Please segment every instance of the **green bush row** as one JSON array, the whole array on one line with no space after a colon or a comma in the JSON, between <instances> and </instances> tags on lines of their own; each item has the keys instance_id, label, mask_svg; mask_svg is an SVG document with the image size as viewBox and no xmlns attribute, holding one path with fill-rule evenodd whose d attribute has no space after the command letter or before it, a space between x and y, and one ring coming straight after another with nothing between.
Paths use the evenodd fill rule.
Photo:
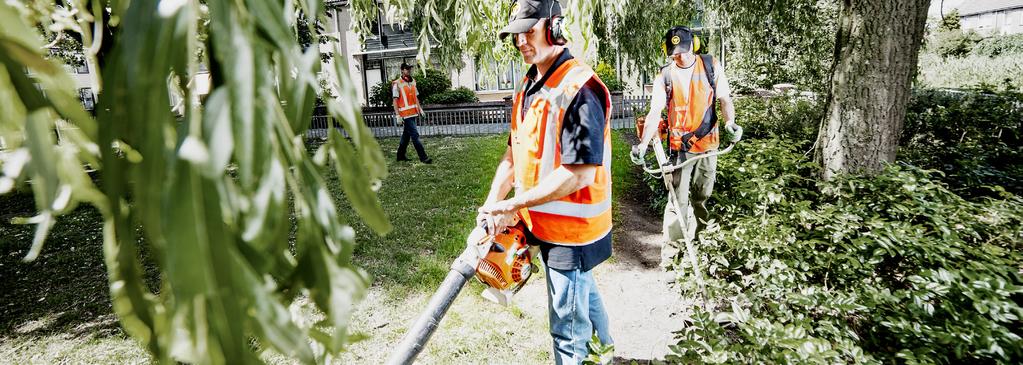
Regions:
<instances>
[{"instance_id":1,"label":"green bush row","mask_svg":"<svg viewBox=\"0 0 1023 365\"><path fill-rule=\"evenodd\" d=\"M963 57L971 54L979 56L992 57L1003 55L1023 55L1023 34L997 35L985 37L975 31L956 29L952 30L942 30L933 35L927 44L929 50L943 57Z\"/></svg>"},{"instance_id":2,"label":"green bush row","mask_svg":"<svg viewBox=\"0 0 1023 365\"><path fill-rule=\"evenodd\" d=\"M460 87L452 90L447 90L433 94L423 100L423 104L449 104L470 103L480 101L473 91L465 87Z\"/></svg>"},{"instance_id":3,"label":"green bush row","mask_svg":"<svg viewBox=\"0 0 1023 365\"><path fill-rule=\"evenodd\" d=\"M1002 55L995 57L980 56L972 54L961 58L944 58L932 53L921 53L919 61L919 71L916 81L917 87L928 88L947 88L976 89L992 91L1014 91L1023 90L1023 56L1013 55Z\"/></svg>"},{"instance_id":4,"label":"green bush row","mask_svg":"<svg viewBox=\"0 0 1023 365\"><path fill-rule=\"evenodd\" d=\"M1023 55L1023 34L1014 34L1010 35L995 36L984 39L978 42L973 48L972 53L978 55L992 57L996 57L1002 55Z\"/></svg>"}]
</instances>

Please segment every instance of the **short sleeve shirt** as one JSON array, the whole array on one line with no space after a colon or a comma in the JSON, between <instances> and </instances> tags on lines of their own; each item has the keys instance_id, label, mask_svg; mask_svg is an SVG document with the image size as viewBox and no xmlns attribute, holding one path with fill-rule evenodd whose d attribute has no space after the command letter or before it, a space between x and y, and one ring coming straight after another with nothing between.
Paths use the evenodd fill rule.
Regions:
<instances>
[{"instance_id":1,"label":"short sleeve shirt","mask_svg":"<svg viewBox=\"0 0 1023 365\"><path fill-rule=\"evenodd\" d=\"M592 79L580 89L575 98L566 110L565 118L562 122L561 139L562 143L561 162L566 165L579 164L590 164L599 165L603 164L604 146L604 131L607 121L605 99L600 86L596 80ZM593 243L582 246L563 246L541 241L528 233L530 242L539 242L544 263L549 267L558 270L576 270L588 271L611 256L612 248L611 233ZM534 82L537 72L534 65L527 73L528 79L522 105L530 105L530 101L546 80L546 75ZM573 58L567 48L549 69L554 70L563 63ZM526 108L520 111L524 113Z\"/></svg>"}]
</instances>

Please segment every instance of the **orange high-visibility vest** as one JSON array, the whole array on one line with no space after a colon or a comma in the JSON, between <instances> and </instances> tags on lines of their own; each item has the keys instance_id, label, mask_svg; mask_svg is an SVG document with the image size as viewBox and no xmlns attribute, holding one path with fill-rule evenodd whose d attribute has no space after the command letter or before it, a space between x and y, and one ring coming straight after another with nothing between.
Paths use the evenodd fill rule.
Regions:
<instances>
[{"instance_id":1,"label":"orange high-visibility vest","mask_svg":"<svg viewBox=\"0 0 1023 365\"><path fill-rule=\"evenodd\" d=\"M711 81L708 77L707 67L714 67L706 65L703 57L697 56L688 89L684 90L680 85L683 84L675 72L664 72L665 83L670 83L671 88L668 100L668 123L670 131L669 142L671 149L677 151L682 150L683 136L687 134L692 134L693 138L686 142L691 143L688 153L701 153L718 149L719 143L719 137L715 107L716 92Z\"/></svg>"},{"instance_id":2,"label":"orange high-visibility vest","mask_svg":"<svg viewBox=\"0 0 1023 365\"><path fill-rule=\"evenodd\" d=\"M603 163L597 168L594 183L557 200L520 210L519 214L529 230L537 238L546 242L562 245L584 245L592 243L606 236L612 228L611 191L611 146L609 118L611 114L610 93L591 68L571 58L552 72L540 90L533 97L524 117L522 113L525 79L519 86L513 106L511 126L511 143L516 195L536 186L545 177L561 166L561 129L566 111L582 86L592 78L601 85L605 99L605 123L603 137Z\"/></svg>"},{"instance_id":3,"label":"orange high-visibility vest","mask_svg":"<svg viewBox=\"0 0 1023 365\"><path fill-rule=\"evenodd\" d=\"M398 110L399 115L402 119L418 116L418 103L416 84L414 80L411 82L406 82L400 77L394 81L398 88L399 96L395 99L395 103Z\"/></svg>"}]
</instances>

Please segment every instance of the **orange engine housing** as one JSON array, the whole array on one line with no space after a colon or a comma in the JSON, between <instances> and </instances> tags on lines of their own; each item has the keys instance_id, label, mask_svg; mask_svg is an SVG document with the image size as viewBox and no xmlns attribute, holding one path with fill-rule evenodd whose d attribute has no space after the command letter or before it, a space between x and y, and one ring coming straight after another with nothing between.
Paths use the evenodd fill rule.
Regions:
<instances>
[{"instance_id":1,"label":"orange engine housing","mask_svg":"<svg viewBox=\"0 0 1023 365\"><path fill-rule=\"evenodd\" d=\"M667 140L668 134L668 125L666 120L660 118L658 126L661 141ZM645 117L640 116L636 120L636 127L637 137L642 141L645 124Z\"/></svg>"},{"instance_id":2,"label":"orange engine housing","mask_svg":"<svg viewBox=\"0 0 1023 365\"><path fill-rule=\"evenodd\" d=\"M476 275L479 280L489 286L501 290L512 288L516 290L526 281L531 274L532 255L528 249L525 235L520 227L510 227L504 232L493 237L493 243L485 258L480 261L476 269Z\"/></svg>"}]
</instances>

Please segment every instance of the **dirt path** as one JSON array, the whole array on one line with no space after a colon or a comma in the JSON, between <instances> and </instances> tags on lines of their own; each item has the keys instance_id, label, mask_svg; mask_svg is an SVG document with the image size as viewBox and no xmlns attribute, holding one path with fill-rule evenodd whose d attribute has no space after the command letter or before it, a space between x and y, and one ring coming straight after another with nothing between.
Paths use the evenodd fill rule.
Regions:
<instances>
[{"instance_id":1,"label":"dirt path","mask_svg":"<svg viewBox=\"0 0 1023 365\"><path fill-rule=\"evenodd\" d=\"M640 363L663 358L669 351L668 346L675 343L672 332L681 330L684 314L691 301L681 297L678 289L670 286L665 279L669 276L659 266L662 236L661 217L651 214L644 203L627 197L619 201L620 217L615 235L615 263L596 268L597 279L612 322L612 333L616 342L616 363L630 363L632 359Z\"/></svg>"}]
</instances>

